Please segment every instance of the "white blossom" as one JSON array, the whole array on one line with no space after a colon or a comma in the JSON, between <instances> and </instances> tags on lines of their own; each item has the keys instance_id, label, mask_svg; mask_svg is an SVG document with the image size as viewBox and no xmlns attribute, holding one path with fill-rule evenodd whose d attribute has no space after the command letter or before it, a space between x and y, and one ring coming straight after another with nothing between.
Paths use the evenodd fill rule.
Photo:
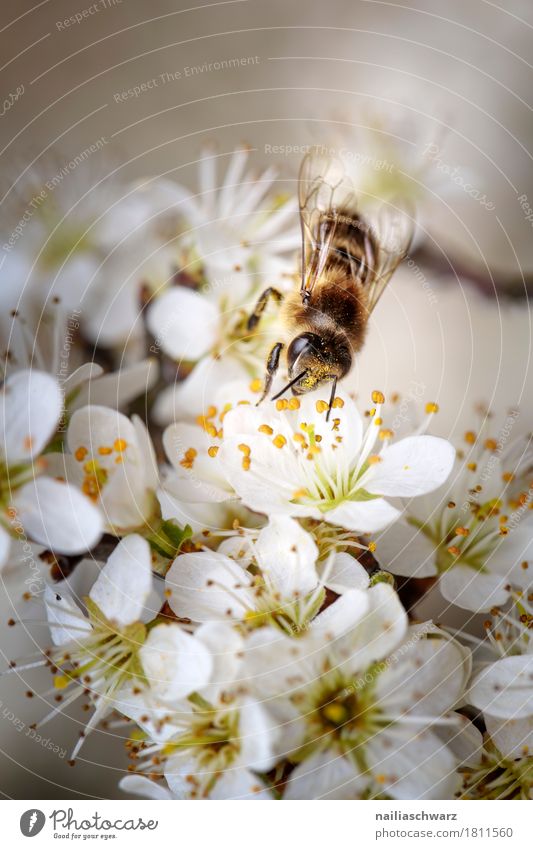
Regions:
<instances>
[{"instance_id":1,"label":"white blossom","mask_svg":"<svg viewBox=\"0 0 533 849\"><path fill-rule=\"evenodd\" d=\"M55 434L63 413L63 398L58 383L50 375L34 370L24 370L13 373L7 380L0 392L0 501L2 510L0 521L0 568L9 560L12 538L30 539L65 554L76 554L92 547L102 535L103 525L101 513L76 486L58 480L45 473L49 470L48 454L42 455Z\"/></svg>"},{"instance_id":2,"label":"white blossom","mask_svg":"<svg viewBox=\"0 0 533 849\"><path fill-rule=\"evenodd\" d=\"M455 604L473 611L485 611L508 600L510 585L526 586L530 581L528 568L533 550L533 521L530 517L529 442L525 440L504 450L498 438L482 438L471 430L465 433L466 450L457 461L449 482L430 496L415 501L408 505L402 519L378 537L377 556L383 567L398 575L421 578L438 576L440 589L444 597Z\"/></svg>"}]
</instances>

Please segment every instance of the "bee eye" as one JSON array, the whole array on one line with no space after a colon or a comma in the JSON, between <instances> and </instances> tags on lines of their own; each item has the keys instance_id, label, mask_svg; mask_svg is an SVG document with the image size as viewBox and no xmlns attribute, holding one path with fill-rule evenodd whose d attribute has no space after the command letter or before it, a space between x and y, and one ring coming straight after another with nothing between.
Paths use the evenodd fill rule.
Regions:
<instances>
[{"instance_id":1,"label":"bee eye","mask_svg":"<svg viewBox=\"0 0 533 849\"><path fill-rule=\"evenodd\" d=\"M320 354L320 339L316 334L310 333L303 333L293 339L289 346L287 353L287 357L289 368L292 368L300 356L304 353L315 353L318 357Z\"/></svg>"}]
</instances>

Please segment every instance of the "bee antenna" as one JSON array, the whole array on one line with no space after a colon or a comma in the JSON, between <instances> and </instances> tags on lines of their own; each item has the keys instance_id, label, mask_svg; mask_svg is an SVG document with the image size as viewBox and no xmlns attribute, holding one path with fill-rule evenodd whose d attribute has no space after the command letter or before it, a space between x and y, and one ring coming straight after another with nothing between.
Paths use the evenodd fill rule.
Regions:
<instances>
[{"instance_id":1,"label":"bee antenna","mask_svg":"<svg viewBox=\"0 0 533 849\"><path fill-rule=\"evenodd\" d=\"M328 409L326 417L326 421L329 421L329 419L335 396L337 384L337 377L334 377L333 380L332 389L330 397Z\"/></svg>"},{"instance_id":2,"label":"bee antenna","mask_svg":"<svg viewBox=\"0 0 533 849\"><path fill-rule=\"evenodd\" d=\"M281 397L285 392L289 389L303 377L307 374L308 369L306 369L294 378L280 391L274 396L272 396L271 400L274 401Z\"/></svg>"}]
</instances>

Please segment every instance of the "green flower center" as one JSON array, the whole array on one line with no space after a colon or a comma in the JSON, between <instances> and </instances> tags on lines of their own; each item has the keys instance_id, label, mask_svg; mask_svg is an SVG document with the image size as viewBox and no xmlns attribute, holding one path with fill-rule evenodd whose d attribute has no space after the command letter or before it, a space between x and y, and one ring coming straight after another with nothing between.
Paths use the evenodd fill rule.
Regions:
<instances>
[{"instance_id":1,"label":"green flower center","mask_svg":"<svg viewBox=\"0 0 533 849\"><path fill-rule=\"evenodd\" d=\"M533 757L524 757L516 759L507 758L502 755L489 738L483 751L481 764L474 769L464 768L460 770L464 777L464 783L459 798L464 799L487 800L497 799L522 800L531 799L533 788Z\"/></svg>"}]
</instances>

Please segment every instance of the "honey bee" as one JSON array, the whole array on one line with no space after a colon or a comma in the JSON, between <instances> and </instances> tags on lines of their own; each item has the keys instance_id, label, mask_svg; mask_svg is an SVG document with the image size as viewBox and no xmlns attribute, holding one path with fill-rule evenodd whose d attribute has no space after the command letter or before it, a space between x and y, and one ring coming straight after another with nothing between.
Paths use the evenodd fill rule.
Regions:
<instances>
[{"instance_id":1,"label":"honey bee","mask_svg":"<svg viewBox=\"0 0 533 849\"><path fill-rule=\"evenodd\" d=\"M355 355L364 344L369 318L394 271L408 250L412 234L412 218L404 208L392 203L377 206L371 202L360 203L339 159L310 152L304 159L300 169L298 189L302 238L302 263L300 288L285 297L272 287L262 293L248 321L248 330L255 329L270 299L281 302L281 315L288 332L286 342L277 342L268 354L264 388L259 404L268 394L285 348L289 381L271 400L275 400L290 389L294 395L301 395L329 382L332 386L327 418L331 410L338 382L350 372Z\"/></svg>"}]
</instances>

